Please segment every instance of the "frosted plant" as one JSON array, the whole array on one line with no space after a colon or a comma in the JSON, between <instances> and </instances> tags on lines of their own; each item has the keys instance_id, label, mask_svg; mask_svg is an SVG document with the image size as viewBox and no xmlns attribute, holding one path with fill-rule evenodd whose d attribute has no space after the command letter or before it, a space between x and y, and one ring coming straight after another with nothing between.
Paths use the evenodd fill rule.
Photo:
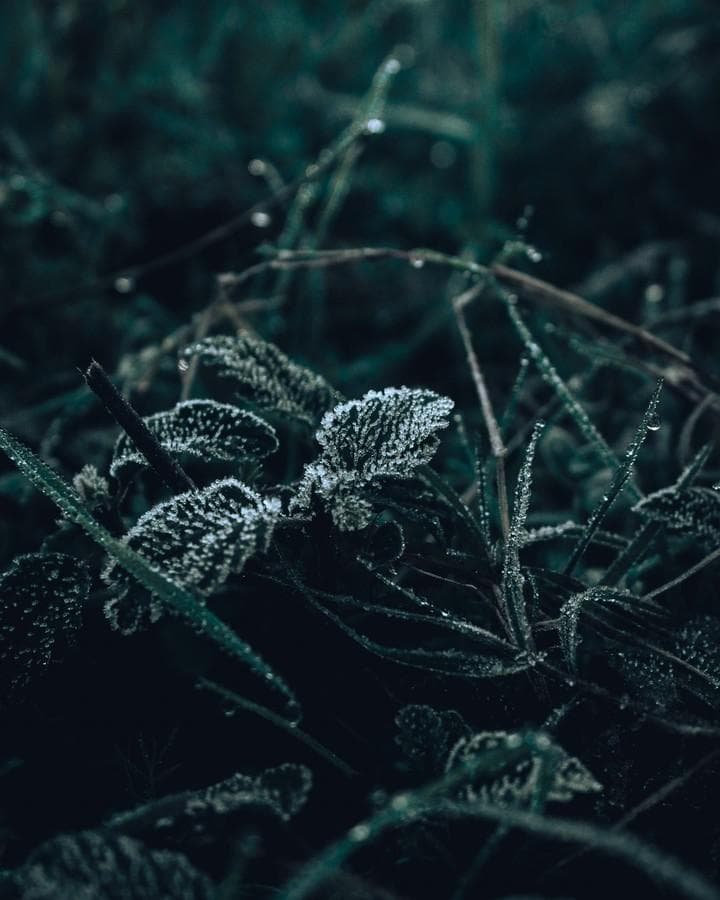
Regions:
<instances>
[{"instance_id":1,"label":"frosted plant","mask_svg":"<svg viewBox=\"0 0 720 900\"><path fill-rule=\"evenodd\" d=\"M363 398L340 404L324 416L316 438L322 449L320 456L307 467L290 510L309 510L313 493L319 495L339 530L352 531L366 527L371 520L373 508L363 491L376 485L384 478L407 479L432 458L439 443L438 431L447 427L449 414L453 407L452 401L431 391L403 387L368 392Z\"/></svg>"},{"instance_id":2,"label":"frosted plant","mask_svg":"<svg viewBox=\"0 0 720 900\"><path fill-rule=\"evenodd\" d=\"M17 557L0 579L0 697L13 696L27 686L34 673L47 667L59 642L71 640L81 623L81 612L89 594L90 578L84 564L73 557L58 553L38 553Z\"/></svg>"},{"instance_id":3,"label":"frosted plant","mask_svg":"<svg viewBox=\"0 0 720 900\"><path fill-rule=\"evenodd\" d=\"M492 731L461 738L450 751L446 766L447 773L460 766L469 767L468 779L461 784L458 794L462 800L504 806L527 806L542 787L543 770L547 765L551 778L545 786L547 801L570 801L575 795L601 791L602 787L587 768L575 757L571 756L546 734L535 735L535 749L531 749L522 734L503 731ZM504 752L508 754L507 763L497 762L483 770L482 757L488 754L496 755Z\"/></svg>"},{"instance_id":4,"label":"frosted plant","mask_svg":"<svg viewBox=\"0 0 720 900\"><path fill-rule=\"evenodd\" d=\"M233 382L240 396L261 408L276 412L314 427L325 412L341 401L342 397L324 378L293 362L275 346L249 334L241 334L236 336L218 335L189 344L182 352L181 359L189 360L196 356L203 365L213 367L220 376Z\"/></svg>"},{"instance_id":5,"label":"frosted plant","mask_svg":"<svg viewBox=\"0 0 720 900\"><path fill-rule=\"evenodd\" d=\"M58 900L62 898L77 900L185 900L209 900L216 896L214 885L206 875L195 868L184 855L171 851L150 849L133 838L104 831L86 831L73 834L62 834L44 843L33 852L23 866L11 873L8 880L15 892L10 895L30 900Z\"/></svg>"},{"instance_id":6,"label":"frosted plant","mask_svg":"<svg viewBox=\"0 0 720 900\"><path fill-rule=\"evenodd\" d=\"M131 834L161 833L165 835L173 832L203 834L209 832L217 821L251 807L263 807L284 821L288 821L304 806L312 786L312 773L305 766L286 763L253 776L236 774L221 782L200 790L192 790L164 797L133 810L115 815L106 824L115 831Z\"/></svg>"},{"instance_id":7,"label":"frosted plant","mask_svg":"<svg viewBox=\"0 0 720 900\"><path fill-rule=\"evenodd\" d=\"M73 485L75 489L88 506L92 507L106 499L109 495L109 485L107 479L102 476L94 465L88 464L83 466L79 473L74 476L73 481Z\"/></svg>"},{"instance_id":8,"label":"frosted plant","mask_svg":"<svg viewBox=\"0 0 720 900\"><path fill-rule=\"evenodd\" d=\"M691 535L713 544L720 542L720 494L713 489L698 487L689 487L682 490L672 485L647 496L634 507L634 511L650 520L662 522L669 533Z\"/></svg>"},{"instance_id":9,"label":"frosted plant","mask_svg":"<svg viewBox=\"0 0 720 900\"><path fill-rule=\"evenodd\" d=\"M263 457L277 450L278 442L274 429L267 423L252 413L232 405L209 400L189 400L177 404L173 409L148 416L143 420L153 435L167 452L173 455L184 454L207 461L232 461L250 457ZM116 444L110 468L110 474L117 477L136 467L148 466L147 461L126 434L122 434Z\"/></svg>"},{"instance_id":10,"label":"frosted plant","mask_svg":"<svg viewBox=\"0 0 720 900\"><path fill-rule=\"evenodd\" d=\"M185 492L157 505L144 514L122 539L125 544L136 551L174 583L190 590L201 597L207 597L220 587L232 573L238 573L255 553L266 551L281 509L279 499L264 498L235 478L220 480L201 490ZM131 581L129 575L111 558L103 573L104 580L115 588L115 596L105 605L105 612L113 626L124 633L132 633L144 619L143 610L127 597ZM151 621L157 621L162 611L154 600L147 611Z\"/></svg>"}]
</instances>

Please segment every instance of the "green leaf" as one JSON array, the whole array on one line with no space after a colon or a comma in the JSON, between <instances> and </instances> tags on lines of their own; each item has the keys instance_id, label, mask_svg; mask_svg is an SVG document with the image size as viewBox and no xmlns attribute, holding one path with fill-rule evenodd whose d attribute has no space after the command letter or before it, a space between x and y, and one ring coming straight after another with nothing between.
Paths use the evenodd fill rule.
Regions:
<instances>
[{"instance_id":1,"label":"green leaf","mask_svg":"<svg viewBox=\"0 0 720 900\"><path fill-rule=\"evenodd\" d=\"M242 662L284 696L290 713L295 719L300 717L299 705L288 685L256 654L254 650L208 609L194 592L175 583L161 570L138 553L125 542L116 538L95 520L78 495L61 477L0 426L0 446L32 483L55 503L67 518L79 526L110 555L112 559L149 591L163 601L166 607L189 623L196 631Z\"/></svg>"},{"instance_id":2,"label":"green leaf","mask_svg":"<svg viewBox=\"0 0 720 900\"><path fill-rule=\"evenodd\" d=\"M196 356L203 365L214 368L219 376L232 382L240 396L257 406L299 421L314 428L322 415L344 399L324 378L293 362L277 347L249 334L241 334L236 336L218 335L190 344L182 350L181 359L189 360Z\"/></svg>"},{"instance_id":3,"label":"green leaf","mask_svg":"<svg viewBox=\"0 0 720 900\"><path fill-rule=\"evenodd\" d=\"M189 400L177 404L173 409L157 413L143 419L153 435L167 452L174 455L184 454L207 461L234 461L252 457L257 458L266 456L277 450L278 442L275 430L266 422L252 413L232 405L209 400ZM146 459L137 449L127 434L122 434L118 440L110 467L111 476L120 477L129 469L148 466Z\"/></svg>"}]
</instances>

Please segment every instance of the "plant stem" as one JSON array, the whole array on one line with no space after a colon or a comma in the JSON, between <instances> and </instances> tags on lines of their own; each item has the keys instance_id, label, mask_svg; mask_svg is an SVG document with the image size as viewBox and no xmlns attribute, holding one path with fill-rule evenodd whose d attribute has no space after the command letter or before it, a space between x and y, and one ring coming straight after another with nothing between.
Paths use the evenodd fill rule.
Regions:
<instances>
[{"instance_id":1,"label":"plant stem","mask_svg":"<svg viewBox=\"0 0 720 900\"><path fill-rule=\"evenodd\" d=\"M97 361L93 360L84 374L85 381L102 402L106 408L164 483L174 491L180 493L195 489L195 485L179 464L161 445L135 410L116 388L101 365Z\"/></svg>"}]
</instances>

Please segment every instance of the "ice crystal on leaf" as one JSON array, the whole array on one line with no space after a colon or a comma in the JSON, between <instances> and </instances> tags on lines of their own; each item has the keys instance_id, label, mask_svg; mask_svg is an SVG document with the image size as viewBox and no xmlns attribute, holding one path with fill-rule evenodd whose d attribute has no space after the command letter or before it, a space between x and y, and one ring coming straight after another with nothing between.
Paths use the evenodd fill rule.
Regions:
<instances>
[{"instance_id":1,"label":"ice crystal on leaf","mask_svg":"<svg viewBox=\"0 0 720 900\"><path fill-rule=\"evenodd\" d=\"M252 413L232 405L209 400L189 400L177 404L173 409L148 416L143 420L150 431L166 451L173 455L183 454L205 460L230 461L251 457L263 457L277 450L278 442L274 429L267 423ZM122 434L117 442L109 472L116 477L137 466L143 467L148 464L145 458L137 449L127 434Z\"/></svg>"},{"instance_id":2,"label":"ice crystal on leaf","mask_svg":"<svg viewBox=\"0 0 720 900\"><path fill-rule=\"evenodd\" d=\"M36 553L18 557L0 579L0 697L13 696L26 687L35 672L48 666L57 643L70 641L81 622L81 610L89 594L90 578L84 564L73 557L58 553Z\"/></svg>"},{"instance_id":3,"label":"ice crystal on leaf","mask_svg":"<svg viewBox=\"0 0 720 900\"><path fill-rule=\"evenodd\" d=\"M363 398L339 404L324 416L315 437L323 450L317 460L307 467L291 509L309 510L313 493L320 497L338 528L343 531L359 530L367 526L372 518L373 506L363 491L376 485L383 479L408 479L418 468L431 460L439 444L438 431L446 428L453 401L430 391L403 387L368 392Z\"/></svg>"},{"instance_id":4,"label":"ice crystal on leaf","mask_svg":"<svg viewBox=\"0 0 720 900\"><path fill-rule=\"evenodd\" d=\"M208 877L193 866L184 855L171 851L150 849L131 837L101 831L86 831L73 834L63 834L49 840L36 849L22 867L11 874L9 881L16 893L10 895L32 900L58 900L62 898L81 900L154 900L161 898L168 900L211 900L216 894L213 884Z\"/></svg>"},{"instance_id":5,"label":"ice crystal on leaf","mask_svg":"<svg viewBox=\"0 0 720 900\"><path fill-rule=\"evenodd\" d=\"M224 818L252 807L261 807L286 822L293 817L305 804L312 786L312 773L305 766L289 763L285 763L254 776L237 773L221 782L199 790L191 790L167 796L130 811L118 814L109 820L108 827L120 832L135 835L154 833L205 834L211 832L216 824Z\"/></svg>"},{"instance_id":6,"label":"ice crystal on leaf","mask_svg":"<svg viewBox=\"0 0 720 900\"><path fill-rule=\"evenodd\" d=\"M459 797L464 800L503 806L527 806L541 788L541 780L549 778L544 788L546 800L559 802L570 801L575 795L600 791L602 787L587 768L575 757L571 756L546 734L538 734L531 743L522 734L503 731L488 731L461 738L451 750L446 766L448 772L460 766L468 768L468 778L459 787ZM485 754L494 760L493 764L486 767L482 765ZM507 753L507 760L503 763L502 756Z\"/></svg>"},{"instance_id":7,"label":"ice crystal on leaf","mask_svg":"<svg viewBox=\"0 0 720 900\"><path fill-rule=\"evenodd\" d=\"M411 767L429 773L437 773L442 771L451 749L462 737L468 737L472 732L459 713L454 710L437 710L427 705L414 704L403 707L394 718L400 732L394 739Z\"/></svg>"},{"instance_id":8,"label":"ice crystal on leaf","mask_svg":"<svg viewBox=\"0 0 720 900\"><path fill-rule=\"evenodd\" d=\"M257 406L289 417L314 427L325 412L341 401L342 397L324 378L293 362L277 347L249 334L241 334L236 336L219 335L203 339L187 346L182 352L181 359L188 360L196 356L203 365L213 367L219 376L232 381L240 396Z\"/></svg>"},{"instance_id":9,"label":"ice crystal on leaf","mask_svg":"<svg viewBox=\"0 0 720 900\"><path fill-rule=\"evenodd\" d=\"M660 490L647 496L634 507L634 511L650 520L663 523L668 532L672 534L691 535L716 545L720 540L720 494L712 489L700 487L691 487L680 490L674 485Z\"/></svg>"},{"instance_id":10,"label":"ice crystal on leaf","mask_svg":"<svg viewBox=\"0 0 720 900\"><path fill-rule=\"evenodd\" d=\"M230 478L214 482L208 487L178 495L151 508L123 538L125 544L136 551L174 583L202 597L208 597L221 586L231 574L240 572L247 561L255 554L266 550L280 512L280 500L263 497L236 479ZM116 588L116 595L105 605L106 614L113 625L124 633L130 633L140 626L144 618L143 611L128 600L127 595L131 581L130 576L111 558L103 574L104 580ZM157 604L152 604L148 611L151 622L157 620L161 611Z\"/></svg>"},{"instance_id":11,"label":"ice crystal on leaf","mask_svg":"<svg viewBox=\"0 0 720 900\"><path fill-rule=\"evenodd\" d=\"M107 498L109 494L109 485L107 479L102 476L94 465L87 464L73 477L73 485L75 489L88 506L93 507Z\"/></svg>"}]
</instances>

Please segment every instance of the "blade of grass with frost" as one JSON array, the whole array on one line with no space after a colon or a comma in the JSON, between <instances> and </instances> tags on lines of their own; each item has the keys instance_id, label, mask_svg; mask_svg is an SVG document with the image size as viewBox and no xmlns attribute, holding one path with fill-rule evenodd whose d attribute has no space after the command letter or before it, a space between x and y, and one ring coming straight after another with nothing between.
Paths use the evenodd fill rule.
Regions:
<instances>
[{"instance_id":1,"label":"blade of grass with frost","mask_svg":"<svg viewBox=\"0 0 720 900\"><path fill-rule=\"evenodd\" d=\"M240 660L283 696L293 721L299 720L301 713L299 705L292 691L285 681L221 620L201 604L191 592L178 586L134 551L99 524L82 502L79 496L64 479L8 432L0 426L0 447L34 486L51 499L68 519L79 526L121 566L149 591L159 597L168 607L191 625L198 633L207 637L226 652Z\"/></svg>"},{"instance_id":2,"label":"blade of grass with frost","mask_svg":"<svg viewBox=\"0 0 720 900\"><path fill-rule=\"evenodd\" d=\"M568 413L575 422L581 432L596 450L604 465L612 469L618 468L619 461L589 418L585 411L576 399L531 333L520 315L515 298L503 291L502 295L512 321L531 358L536 365L542 377L555 392ZM634 494L639 497L639 492L631 485Z\"/></svg>"},{"instance_id":3,"label":"blade of grass with frost","mask_svg":"<svg viewBox=\"0 0 720 900\"><path fill-rule=\"evenodd\" d=\"M534 427L517 480L514 498L512 519L505 544L502 572L502 592L511 629L520 646L528 650L532 644L532 637L525 606L524 591L524 578L521 571L519 556L523 528L527 517L531 495L532 475L532 467L536 446L545 424L541 420Z\"/></svg>"},{"instance_id":4,"label":"blade of grass with frost","mask_svg":"<svg viewBox=\"0 0 720 900\"><path fill-rule=\"evenodd\" d=\"M568 575L572 573L593 539L595 533L604 519L615 500L629 479L638 454L649 430L653 430L653 426L657 418L657 407L663 383L662 378L657 384L644 415L629 446L626 451L625 458L615 474L608 490L591 515L582 536L576 545L564 569L564 574Z\"/></svg>"},{"instance_id":5,"label":"blade of grass with frost","mask_svg":"<svg viewBox=\"0 0 720 900\"><path fill-rule=\"evenodd\" d=\"M428 486L434 489L436 495L446 503L448 507L457 513L459 517L473 534L480 537L481 541L485 544L485 535L482 525L477 521L468 507L455 492L437 472L428 465L424 465L418 468L418 473Z\"/></svg>"},{"instance_id":6,"label":"blade of grass with frost","mask_svg":"<svg viewBox=\"0 0 720 900\"><path fill-rule=\"evenodd\" d=\"M649 520L644 523L628 545L617 557L608 569L600 582L604 585L616 585L643 555L664 529L664 523L653 520ZM713 442L708 442L698 451L693 459L685 468L679 477L675 485L675 490L680 491L692 485L705 465L710 454L714 447Z\"/></svg>"},{"instance_id":7,"label":"blade of grass with frost","mask_svg":"<svg viewBox=\"0 0 720 900\"><path fill-rule=\"evenodd\" d=\"M502 414L499 424L501 432L506 436L509 426L514 419L518 404L529 373L529 359L524 354L520 360L519 370L509 396L505 409Z\"/></svg>"}]
</instances>

